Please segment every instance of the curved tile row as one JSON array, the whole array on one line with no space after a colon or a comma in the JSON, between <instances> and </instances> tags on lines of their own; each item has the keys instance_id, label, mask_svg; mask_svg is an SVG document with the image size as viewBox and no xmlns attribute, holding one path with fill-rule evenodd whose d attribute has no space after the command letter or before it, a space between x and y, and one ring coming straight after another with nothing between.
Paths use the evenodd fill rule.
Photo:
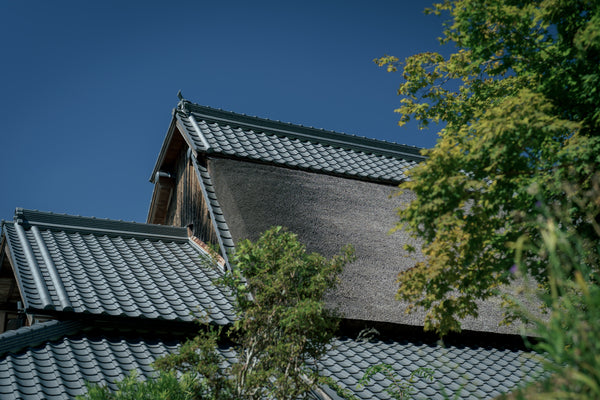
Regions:
<instances>
[{"instance_id":1,"label":"curved tile row","mask_svg":"<svg viewBox=\"0 0 600 400\"><path fill-rule=\"evenodd\" d=\"M373 376L369 385L361 388L358 383L368 368L375 365L386 364L392 367L396 376L406 383L411 379L411 375L420 368L430 368L433 372L433 381L417 378L413 384L414 395L418 398L445 399L444 391L452 397L456 394L465 399L489 399L510 391L523 384L543 375L543 369L536 355L522 350L490 347L484 348L459 347L455 346L444 347L436 344L428 344L405 341L358 341L348 338L337 339L320 363L323 375L331 377L343 387L352 391L359 399L386 399L390 396L384 391L393 383L380 373Z\"/></svg>"},{"instance_id":2,"label":"curved tile row","mask_svg":"<svg viewBox=\"0 0 600 400\"><path fill-rule=\"evenodd\" d=\"M225 248L229 252L234 250L234 243L222 210L216 195L214 186L207 168L201 165L198 165L199 178L207 195L215 220Z\"/></svg>"},{"instance_id":3,"label":"curved tile row","mask_svg":"<svg viewBox=\"0 0 600 400\"><path fill-rule=\"evenodd\" d=\"M179 339L160 339L148 333L135 333L125 336L115 331L106 331L99 333L81 331L41 341L33 340L39 344L0 356L0 398L4 400L60 400L73 399L86 393L86 382L108 387L112 391L117 390L117 383L134 371L144 380L157 374L151 365L157 359L177 351L180 345ZM55 330L66 323L55 321L39 324L34 331L29 327L19 329L16 334L29 334L30 340L47 336L52 337ZM227 346L219 349L226 365L235 357L233 350ZM0 335L0 343L7 334ZM46 335L45 330L51 331Z\"/></svg>"},{"instance_id":4,"label":"curved tile row","mask_svg":"<svg viewBox=\"0 0 600 400\"><path fill-rule=\"evenodd\" d=\"M27 229L26 236L36 260L36 266L30 265L17 238L14 225L7 222L6 229L12 250L11 254L14 260L27 308L41 310L47 309L63 311L56 286L63 287L74 312L185 321L192 321L199 312L208 316L210 320L218 324L230 324L235 318L231 299L223 289L216 287L213 282L221 275L215 267L206 265L203 252L189 240L181 241L153 239L123 235L119 236L80 232L39 226L43 243L36 242ZM33 268L39 268L45 286L49 294L49 301L41 297L32 272ZM58 273L59 282L49 274L40 250L43 245Z\"/></svg>"},{"instance_id":5,"label":"curved tile row","mask_svg":"<svg viewBox=\"0 0 600 400\"><path fill-rule=\"evenodd\" d=\"M221 255L225 261L225 268L230 268L228 257L234 250L234 242L227 224L222 210L217 198L211 178L206 167L194 160L193 163L202 192L204 193L205 199L208 203L210 217L217 235L219 236L219 246L222 247Z\"/></svg>"},{"instance_id":6,"label":"curved tile row","mask_svg":"<svg viewBox=\"0 0 600 400\"><path fill-rule=\"evenodd\" d=\"M417 379L411 384L415 398L443 399L445 394L466 399L492 399L544 374L540 363L529 353L515 349L456 347L450 347L406 341L359 341L347 338L340 338L335 341L323 359L318 362L321 373L334 379L344 388L349 389L360 399L388 399L386 389L392 385L391 381L382 374L375 374L368 385L359 388L358 382L370 366L384 363L392 367L397 378L405 384L419 367L432 368L434 380ZM61 338L56 338L57 328L68 323L53 321L34 328L22 328L14 334L2 334L0 338L18 336L19 332L29 333L28 338L34 345L24 349L6 353L0 357L0 399L67 399L85 393L85 381L107 386L114 391L116 384L134 369L142 377L152 376L153 372L151 365L157 358L175 351L179 342L137 337L123 337L116 334L67 333ZM236 357L233 349L222 347L219 351L227 363ZM49 339L31 341L29 336ZM485 363L483 359L494 359L495 363ZM62 331L67 332L74 327L68 325Z\"/></svg>"},{"instance_id":7,"label":"curved tile row","mask_svg":"<svg viewBox=\"0 0 600 400\"><path fill-rule=\"evenodd\" d=\"M21 352L9 354L0 359L0 398L29 400L48 399L71 399L86 392L86 382L107 386L112 390L116 389L116 383L135 370L142 377L147 378L155 373L151 365L156 359L173 352L179 347L177 341L166 342L159 340L145 341L141 338L133 339L102 337L89 338L81 335L44 343Z\"/></svg>"},{"instance_id":8,"label":"curved tile row","mask_svg":"<svg viewBox=\"0 0 600 400\"><path fill-rule=\"evenodd\" d=\"M203 152L207 151L232 156L252 159L263 162L268 162L292 167L378 180L400 182L407 179L406 172L418 163L414 161L390 156L386 156L362 151L319 143L315 141L302 140L238 127L232 127L228 124L213 122L201 119L195 120L203 138L201 138L193 125L185 117L179 120L193 141L196 149ZM209 145L209 149L205 149L205 143Z\"/></svg>"}]
</instances>

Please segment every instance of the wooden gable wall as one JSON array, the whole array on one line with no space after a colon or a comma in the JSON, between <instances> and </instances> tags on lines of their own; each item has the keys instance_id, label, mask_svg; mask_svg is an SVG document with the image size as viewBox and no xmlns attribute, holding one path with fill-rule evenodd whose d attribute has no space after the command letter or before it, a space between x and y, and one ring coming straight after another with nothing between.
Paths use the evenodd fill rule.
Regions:
<instances>
[{"instance_id":1,"label":"wooden gable wall","mask_svg":"<svg viewBox=\"0 0 600 400\"><path fill-rule=\"evenodd\" d=\"M7 246L4 236L0 245L0 333L4 332L8 330L15 329L27 324L27 320L24 313L19 311L18 303L24 304L23 302L18 285L16 281L14 270L11 264Z\"/></svg>"},{"instance_id":2,"label":"wooden gable wall","mask_svg":"<svg viewBox=\"0 0 600 400\"><path fill-rule=\"evenodd\" d=\"M203 193L200 183L200 179L189 156L187 151L181 151L179 156L174 175L175 179L175 184L169 206L167 211L166 224L170 225L186 227L192 225L192 229L193 235L199 238L203 241L214 245L218 245L218 239L208 209L208 205Z\"/></svg>"},{"instance_id":3,"label":"wooden gable wall","mask_svg":"<svg viewBox=\"0 0 600 400\"><path fill-rule=\"evenodd\" d=\"M204 242L215 246L219 243L217 235L200 182L201 177L194 166L191 153L179 130L176 128L165 156L160 170L170 175L169 182L170 193L161 193L160 182L156 182L148 223L152 223L182 227L191 227L192 234ZM206 166L206 159L196 161L201 165Z\"/></svg>"}]
</instances>

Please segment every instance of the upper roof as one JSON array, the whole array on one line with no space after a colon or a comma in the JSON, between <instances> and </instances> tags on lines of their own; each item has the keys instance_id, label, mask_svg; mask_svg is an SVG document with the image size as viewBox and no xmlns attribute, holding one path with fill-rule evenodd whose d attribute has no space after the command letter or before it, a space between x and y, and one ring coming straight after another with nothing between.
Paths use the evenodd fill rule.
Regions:
<instances>
[{"instance_id":1,"label":"upper roof","mask_svg":"<svg viewBox=\"0 0 600 400\"><path fill-rule=\"evenodd\" d=\"M420 153L420 148L293 124L245 115L199 105L182 99L174 112L174 120L191 148L196 152L280 165L287 167L376 181L398 183L406 179L406 172L424 158ZM168 145L166 141L152 176L159 170L162 156Z\"/></svg>"},{"instance_id":2,"label":"upper roof","mask_svg":"<svg viewBox=\"0 0 600 400\"><path fill-rule=\"evenodd\" d=\"M27 312L35 314L52 314L68 312L103 315L192 322L195 314L205 314L213 323L224 324L232 322L235 317L231 299L224 290L213 283L220 275L220 269L210 262L205 251L188 237L186 229L172 227L65 215L17 209L14 221L3 223L12 262Z\"/></svg>"}]
</instances>

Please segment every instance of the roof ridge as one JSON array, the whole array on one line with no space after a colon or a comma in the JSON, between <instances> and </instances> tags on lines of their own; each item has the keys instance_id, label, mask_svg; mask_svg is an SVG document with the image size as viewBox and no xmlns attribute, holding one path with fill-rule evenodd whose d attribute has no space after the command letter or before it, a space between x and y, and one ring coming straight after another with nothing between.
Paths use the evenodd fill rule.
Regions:
<instances>
[{"instance_id":1,"label":"roof ridge","mask_svg":"<svg viewBox=\"0 0 600 400\"><path fill-rule=\"evenodd\" d=\"M320 143L342 148L346 148L362 152L418 161L422 161L426 158L420 154L421 148L378 139L374 139L356 135L344 133L275 120L233 112L201 105L184 100L178 104L177 111L187 114L192 113L207 119L245 127L267 133Z\"/></svg>"},{"instance_id":2,"label":"roof ridge","mask_svg":"<svg viewBox=\"0 0 600 400\"><path fill-rule=\"evenodd\" d=\"M91 217L76 216L72 215L17 208L15 211L14 223L24 225L32 225L54 229L81 231L119 236L141 236L150 238L180 240L188 240L187 229L178 227L142 223Z\"/></svg>"},{"instance_id":3,"label":"roof ridge","mask_svg":"<svg viewBox=\"0 0 600 400\"><path fill-rule=\"evenodd\" d=\"M10 330L0 334L0 356L9 353L15 353L27 347L34 347L47 341L51 341L59 339L64 336L79 332L85 325L80 321L66 321L52 320L35 324L31 326L22 327L15 330Z\"/></svg>"}]
</instances>

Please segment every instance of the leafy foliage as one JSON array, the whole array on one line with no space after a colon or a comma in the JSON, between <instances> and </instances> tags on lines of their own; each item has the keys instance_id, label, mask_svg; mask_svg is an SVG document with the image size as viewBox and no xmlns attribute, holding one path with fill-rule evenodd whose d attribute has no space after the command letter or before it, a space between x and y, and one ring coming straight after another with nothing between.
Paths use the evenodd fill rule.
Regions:
<instances>
[{"instance_id":1,"label":"leafy foliage","mask_svg":"<svg viewBox=\"0 0 600 400\"><path fill-rule=\"evenodd\" d=\"M384 391L392 398L390 399L403 400L411 399L415 393L414 385L418 378L422 378L427 381L434 382L434 370L430 368L420 367L414 370L406 380L399 377L392 367L387 364L378 364L368 368L363 376L359 381L358 386L359 388L368 385L374 375L379 373L385 376L391 383Z\"/></svg>"},{"instance_id":2,"label":"leafy foliage","mask_svg":"<svg viewBox=\"0 0 600 400\"><path fill-rule=\"evenodd\" d=\"M111 392L106 386L92 385L88 385L88 393L86 397L80 396L79 399L100 400L190 400L199 399L196 395L196 382L192 379L190 375L185 375L179 378L173 373L161 373L154 379L141 381L137 375L133 373L117 384L118 388L117 392Z\"/></svg>"},{"instance_id":3,"label":"leafy foliage","mask_svg":"<svg viewBox=\"0 0 600 400\"><path fill-rule=\"evenodd\" d=\"M323 295L337 284L339 274L345 264L353 260L353 248L345 247L339 256L328 259L316 253L308 253L295 235L280 227L274 227L267 231L254 243L247 240L239 243L232 259L234 265L233 272L229 272L216 283L225 286L233 294L238 318L233 326L228 328L219 327L200 321L202 328L197 336L183 344L179 352L159 360L154 365L161 371L157 379L142 382L134 374L121 382L115 394L105 387L90 386L87 400L169 399L194 400L202 399L232 400L275 398L281 400L302 398L319 383L324 382L319 373L316 362L325 352L337 329L338 319L334 312L324 307ZM226 359L223 353L230 353Z\"/></svg>"},{"instance_id":4,"label":"leafy foliage","mask_svg":"<svg viewBox=\"0 0 600 400\"><path fill-rule=\"evenodd\" d=\"M343 266L353 259L353 250L348 246L341 255L328 259L315 253L308 253L295 235L280 227L276 227L267 231L254 243L247 241L239 243L233 258L235 269L220 281L234 294L238 318L234 325L226 333L233 343L236 360L224 360L218 351L218 341L222 332L218 329L209 327L197 337L186 343L178 354L170 356L156 363L160 368L194 375L201 384L201 397L212 399L261 399L265 398L296 399L304 396L320 380L316 364L307 367L307 362L318 360L323 355L337 328L337 319L334 312L325 308L322 300L325 292L335 286Z\"/></svg>"},{"instance_id":5,"label":"leafy foliage","mask_svg":"<svg viewBox=\"0 0 600 400\"><path fill-rule=\"evenodd\" d=\"M448 57L435 53L423 53L412 56L401 62L391 55L374 60L389 71L402 70L403 82L397 92L401 95L400 126L414 118L423 129L432 122L441 124L440 136L435 148L423 152L429 158L410 172L410 180L400 185L401 190L411 190L417 198L399 212L397 229L405 228L423 241L422 251L427 259L399 275L398 298L411 302L409 309L420 306L428 310L424 326L444 334L451 330L460 330L460 318L477 315L477 300L496 295L500 286L512 282L510 271L517 250L509 245L525 234L535 239L540 234L532 222L541 211L536 205L536 197L528 188L536 186L548 202L558 202L566 196L561 182L574 182L582 190L588 190L600 157L600 6L593 0L446 0L427 11L433 14L449 15L441 42L454 45L455 52ZM547 278L548 259L538 258L534 252L524 248L521 256L528 273L543 284ZM578 223L587 211L575 204L569 211L571 226L583 238L593 237L588 225ZM597 260L598 248L587 248L586 257Z\"/></svg>"},{"instance_id":6,"label":"leafy foliage","mask_svg":"<svg viewBox=\"0 0 600 400\"><path fill-rule=\"evenodd\" d=\"M540 239L535 242L524 236L516 245L520 271L525 273L526 267L521 257L524 251L529 250L548 260L548 292L538 292L537 296L549 311L549 315L541 318L530 313L527 308L519 305L517 307L522 316L533 324L533 333L540 341L533 347L544 355L547 370L553 373L552 377L534 390L525 391L527 398L554 399L600 399L600 343L597 339L597 335L600 330L600 274L596 265L589 265L587 258L588 246L600 247L600 226L596 220L600 212L600 175L596 175L591 189L586 191L577 191L568 201L561 204L542 204L542 215L538 217L537 225L540 232ZM591 242L575 233L570 223L569 208L576 202L579 208L589 210L582 222L596 232L596 240ZM571 192L573 188L567 188L565 192Z\"/></svg>"},{"instance_id":7,"label":"leafy foliage","mask_svg":"<svg viewBox=\"0 0 600 400\"><path fill-rule=\"evenodd\" d=\"M234 399L233 390L228 374L228 370L224 366L225 361L220 351L219 342L222 331L221 327L216 327L204 322L204 329L199 332L197 336L185 342L177 353L155 361L155 366L159 369L161 378L164 374L173 374L177 373L184 377L191 377L194 383L193 399Z\"/></svg>"}]
</instances>

